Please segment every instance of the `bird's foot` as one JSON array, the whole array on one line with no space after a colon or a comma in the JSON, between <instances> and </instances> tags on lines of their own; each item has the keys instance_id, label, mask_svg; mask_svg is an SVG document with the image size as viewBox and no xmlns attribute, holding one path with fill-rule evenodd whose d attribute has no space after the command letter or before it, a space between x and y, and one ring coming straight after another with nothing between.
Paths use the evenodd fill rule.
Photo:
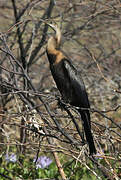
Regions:
<instances>
[{"instance_id":1,"label":"bird's foot","mask_svg":"<svg viewBox=\"0 0 121 180\"><path fill-rule=\"evenodd\" d=\"M58 98L58 106L62 109L60 110L65 110L66 104L63 99Z\"/></svg>"}]
</instances>

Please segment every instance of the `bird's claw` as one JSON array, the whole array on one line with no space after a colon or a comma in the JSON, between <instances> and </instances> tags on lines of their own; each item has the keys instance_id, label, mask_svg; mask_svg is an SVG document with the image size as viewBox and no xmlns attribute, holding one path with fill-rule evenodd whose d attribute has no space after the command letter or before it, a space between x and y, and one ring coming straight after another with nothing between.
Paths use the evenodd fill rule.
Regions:
<instances>
[{"instance_id":1,"label":"bird's claw","mask_svg":"<svg viewBox=\"0 0 121 180\"><path fill-rule=\"evenodd\" d=\"M58 106L62 109L60 110L64 110L66 106L65 101L64 103L63 99L58 98Z\"/></svg>"}]
</instances>

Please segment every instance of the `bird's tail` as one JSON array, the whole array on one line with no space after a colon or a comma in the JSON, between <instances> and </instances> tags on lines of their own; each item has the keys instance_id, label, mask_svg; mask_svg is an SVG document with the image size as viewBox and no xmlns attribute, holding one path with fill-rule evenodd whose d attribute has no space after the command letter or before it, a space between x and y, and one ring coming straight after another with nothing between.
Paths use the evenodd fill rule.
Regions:
<instances>
[{"instance_id":1,"label":"bird's tail","mask_svg":"<svg viewBox=\"0 0 121 180\"><path fill-rule=\"evenodd\" d=\"M87 142L89 146L90 155L95 154L96 154L96 150L95 145L93 139L93 137L91 131L91 125L90 118L90 114L89 110L84 110L78 109L79 113L80 113L84 128L84 130Z\"/></svg>"}]
</instances>

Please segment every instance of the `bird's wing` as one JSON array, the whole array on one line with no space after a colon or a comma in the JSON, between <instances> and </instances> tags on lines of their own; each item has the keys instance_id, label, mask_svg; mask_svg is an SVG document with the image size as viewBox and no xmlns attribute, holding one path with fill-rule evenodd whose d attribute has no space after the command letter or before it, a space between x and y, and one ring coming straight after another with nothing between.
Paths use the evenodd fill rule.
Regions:
<instances>
[{"instance_id":1,"label":"bird's wing","mask_svg":"<svg viewBox=\"0 0 121 180\"><path fill-rule=\"evenodd\" d=\"M76 69L67 58L66 60L65 58L64 62L64 66L68 74L70 81L72 89L73 88L77 98L79 98L76 100L80 102L80 107L90 108L89 107L89 102L87 94L84 83L79 72Z\"/></svg>"}]
</instances>

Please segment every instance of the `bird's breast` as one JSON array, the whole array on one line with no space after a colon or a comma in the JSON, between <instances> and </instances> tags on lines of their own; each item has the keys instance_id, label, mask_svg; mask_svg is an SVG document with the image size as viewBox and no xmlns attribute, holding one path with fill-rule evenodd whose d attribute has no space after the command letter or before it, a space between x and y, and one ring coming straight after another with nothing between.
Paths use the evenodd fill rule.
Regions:
<instances>
[{"instance_id":1,"label":"bird's breast","mask_svg":"<svg viewBox=\"0 0 121 180\"><path fill-rule=\"evenodd\" d=\"M68 75L64 69L64 66L62 61L61 61L57 64L50 64L50 69L53 77L58 89L59 89L60 93L61 93L62 97L66 102L70 102L70 99L72 95L72 91L71 93L72 90L70 82Z\"/></svg>"}]
</instances>

